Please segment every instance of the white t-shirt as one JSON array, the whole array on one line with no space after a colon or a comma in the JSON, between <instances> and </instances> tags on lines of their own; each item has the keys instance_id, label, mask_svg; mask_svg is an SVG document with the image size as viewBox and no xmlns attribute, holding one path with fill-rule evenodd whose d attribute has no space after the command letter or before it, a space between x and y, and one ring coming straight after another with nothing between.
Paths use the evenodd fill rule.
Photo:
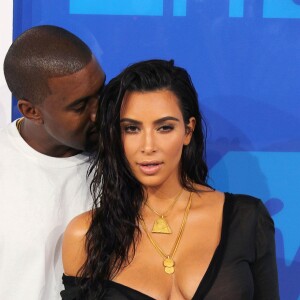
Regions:
<instances>
[{"instance_id":1,"label":"white t-shirt","mask_svg":"<svg viewBox=\"0 0 300 300\"><path fill-rule=\"evenodd\" d=\"M7 300L48 300L61 299L59 294L62 289L61 278L63 272L61 254L61 248L62 236L68 222L76 215L91 208L91 197L89 191L89 184L86 178L89 157L82 154L66 158L55 158L44 155L34 150L21 138L14 122L0 130L0 299Z\"/></svg>"}]
</instances>

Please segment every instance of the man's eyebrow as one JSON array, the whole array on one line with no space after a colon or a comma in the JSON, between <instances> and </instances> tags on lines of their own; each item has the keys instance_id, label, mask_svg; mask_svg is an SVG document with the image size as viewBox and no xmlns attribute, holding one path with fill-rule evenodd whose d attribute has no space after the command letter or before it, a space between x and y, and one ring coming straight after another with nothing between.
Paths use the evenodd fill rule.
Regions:
<instances>
[{"instance_id":1,"label":"man's eyebrow","mask_svg":"<svg viewBox=\"0 0 300 300\"><path fill-rule=\"evenodd\" d=\"M174 121L179 122L179 119L171 116L167 116L162 118L161 118L154 121L154 124L157 125L162 123L166 121ZM143 123L142 122L134 119L128 118L122 118L120 121L120 123L126 122L139 125Z\"/></svg>"},{"instance_id":2,"label":"man's eyebrow","mask_svg":"<svg viewBox=\"0 0 300 300\"><path fill-rule=\"evenodd\" d=\"M73 102L67 106L67 108L71 108L76 107L76 106L81 104L81 103L89 101L91 97L95 96L96 95L100 96L100 95L103 90L105 85L104 86L104 82L100 88L99 88L95 94L86 96L78 99Z\"/></svg>"}]
</instances>

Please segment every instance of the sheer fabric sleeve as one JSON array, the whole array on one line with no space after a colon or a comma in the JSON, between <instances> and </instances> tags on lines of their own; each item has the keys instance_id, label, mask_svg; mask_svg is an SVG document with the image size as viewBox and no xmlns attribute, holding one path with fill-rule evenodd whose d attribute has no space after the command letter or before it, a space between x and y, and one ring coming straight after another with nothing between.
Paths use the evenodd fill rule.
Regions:
<instances>
[{"instance_id":1,"label":"sheer fabric sleeve","mask_svg":"<svg viewBox=\"0 0 300 300\"><path fill-rule=\"evenodd\" d=\"M258 203L258 208L256 228L255 247L255 261L251 267L253 275L254 285L254 300L276 300L280 299L279 296L278 280L276 260L275 246L274 233L274 224L272 219L264 205L260 200Z\"/></svg>"},{"instance_id":2,"label":"sheer fabric sleeve","mask_svg":"<svg viewBox=\"0 0 300 300\"><path fill-rule=\"evenodd\" d=\"M63 300L80 300L80 288L76 280L76 277L69 276L63 275L62 279L64 284L65 290L61 291L60 295Z\"/></svg>"}]
</instances>

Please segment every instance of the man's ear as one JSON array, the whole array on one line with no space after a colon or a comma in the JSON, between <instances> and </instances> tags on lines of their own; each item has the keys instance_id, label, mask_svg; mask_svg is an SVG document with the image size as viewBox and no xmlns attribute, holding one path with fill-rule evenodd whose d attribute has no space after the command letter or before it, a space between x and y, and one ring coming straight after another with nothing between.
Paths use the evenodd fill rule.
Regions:
<instances>
[{"instance_id":1,"label":"man's ear","mask_svg":"<svg viewBox=\"0 0 300 300\"><path fill-rule=\"evenodd\" d=\"M184 145L188 145L190 143L193 133L194 130L196 125L196 119L193 117L192 116L189 120L189 122L186 126L186 133L184 141Z\"/></svg>"},{"instance_id":2,"label":"man's ear","mask_svg":"<svg viewBox=\"0 0 300 300\"><path fill-rule=\"evenodd\" d=\"M19 99L17 104L19 110L24 117L32 121L37 124L43 124L43 121L42 114L39 108L35 105L29 101L24 99Z\"/></svg>"}]
</instances>

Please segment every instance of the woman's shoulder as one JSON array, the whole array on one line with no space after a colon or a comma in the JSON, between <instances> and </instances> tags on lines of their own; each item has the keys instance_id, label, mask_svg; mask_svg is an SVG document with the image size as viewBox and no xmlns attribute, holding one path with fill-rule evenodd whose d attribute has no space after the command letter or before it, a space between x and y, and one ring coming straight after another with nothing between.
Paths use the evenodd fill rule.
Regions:
<instances>
[{"instance_id":1,"label":"woman's shoulder","mask_svg":"<svg viewBox=\"0 0 300 300\"><path fill-rule=\"evenodd\" d=\"M86 259L85 243L86 239L86 234L90 226L92 215L92 211L87 211L73 218L69 223L65 231L63 239L62 254L64 270L64 273L69 275L76 276L78 272L84 263Z\"/></svg>"},{"instance_id":2,"label":"woman's shoulder","mask_svg":"<svg viewBox=\"0 0 300 300\"><path fill-rule=\"evenodd\" d=\"M80 214L74 217L69 223L66 228L64 236L67 236L75 239L80 238L82 238L86 233L90 226L91 221L92 217L92 211L87 211L85 212Z\"/></svg>"},{"instance_id":3,"label":"woman's shoulder","mask_svg":"<svg viewBox=\"0 0 300 300\"><path fill-rule=\"evenodd\" d=\"M216 190L203 186L197 186L197 189L201 192L197 195L201 201L199 201L200 205L204 205L207 207L222 207L224 214L229 215L233 215L237 216L242 217L247 215L248 217L252 215L255 219L258 216L269 217L269 213L262 200L256 197L247 194L243 194L224 192Z\"/></svg>"},{"instance_id":4,"label":"woman's shoulder","mask_svg":"<svg viewBox=\"0 0 300 300\"><path fill-rule=\"evenodd\" d=\"M196 187L199 193L195 196L202 200L199 202L209 206L223 206L224 202L224 207L227 207L231 209L243 210L243 209L255 211L263 211L266 209L262 200L256 197L250 195L244 194L235 194L227 192L223 192L218 190L215 190L209 187L197 185Z\"/></svg>"},{"instance_id":5,"label":"woman's shoulder","mask_svg":"<svg viewBox=\"0 0 300 300\"><path fill-rule=\"evenodd\" d=\"M273 227L273 221L267 208L261 199L250 195L243 194L239 194L225 193L225 197L227 204L228 209L235 218L239 218L243 220L248 220L252 220L256 223L266 223L264 222L270 223Z\"/></svg>"},{"instance_id":6,"label":"woman's shoulder","mask_svg":"<svg viewBox=\"0 0 300 300\"><path fill-rule=\"evenodd\" d=\"M264 204L261 199L258 198L247 194L235 194L226 192L225 195L225 199L237 208L243 208L250 209L259 210L265 207Z\"/></svg>"}]
</instances>

